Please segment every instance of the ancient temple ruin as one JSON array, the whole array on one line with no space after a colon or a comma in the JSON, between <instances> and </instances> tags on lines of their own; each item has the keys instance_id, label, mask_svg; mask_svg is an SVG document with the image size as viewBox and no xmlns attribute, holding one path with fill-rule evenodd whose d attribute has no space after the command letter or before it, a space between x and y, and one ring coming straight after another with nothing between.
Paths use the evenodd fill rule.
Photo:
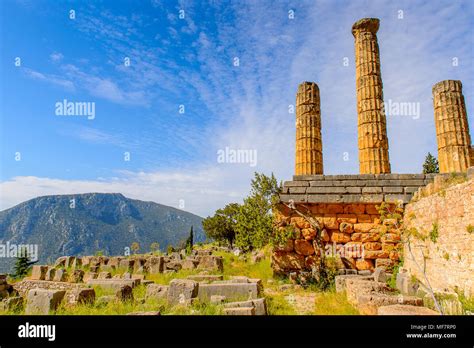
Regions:
<instances>
[{"instance_id":1,"label":"ancient temple ruin","mask_svg":"<svg viewBox=\"0 0 474 348\"><path fill-rule=\"evenodd\" d=\"M296 155L294 180L284 182L280 197L280 203L276 212L276 227L280 232L292 236L282 245L275 247L272 258L272 266L275 273L285 275L310 271L321 251L316 242L317 230L298 212L311 216L321 225L320 237L328 250L344 256L344 268L358 271L371 270L379 266L390 267L397 263L402 252L401 233L397 221L381 218L380 204L385 203L388 210L403 209L417 191L434 181L436 174L391 174L386 117L384 113L382 84L378 43L376 34L379 27L379 19L366 18L358 21L352 26L352 33L355 39L355 53L359 159L360 175L323 175L323 164L319 88L315 82L304 82L298 86L296 105ZM438 146L438 154L441 173L466 172L469 167L474 166L473 151L469 134L466 111L461 82L448 80L439 82L433 87L434 109Z\"/></svg>"}]
</instances>

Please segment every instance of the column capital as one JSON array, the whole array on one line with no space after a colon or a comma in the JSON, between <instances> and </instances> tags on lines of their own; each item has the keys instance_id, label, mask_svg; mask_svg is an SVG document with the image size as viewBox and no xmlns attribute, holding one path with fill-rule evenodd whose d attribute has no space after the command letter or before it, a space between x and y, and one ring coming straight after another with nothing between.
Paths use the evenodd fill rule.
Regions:
<instances>
[{"instance_id":1,"label":"column capital","mask_svg":"<svg viewBox=\"0 0 474 348\"><path fill-rule=\"evenodd\" d=\"M375 18L363 18L353 24L352 29L352 33L355 37L357 32L370 32L374 34L376 34L379 28L379 19Z\"/></svg>"}]
</instances>

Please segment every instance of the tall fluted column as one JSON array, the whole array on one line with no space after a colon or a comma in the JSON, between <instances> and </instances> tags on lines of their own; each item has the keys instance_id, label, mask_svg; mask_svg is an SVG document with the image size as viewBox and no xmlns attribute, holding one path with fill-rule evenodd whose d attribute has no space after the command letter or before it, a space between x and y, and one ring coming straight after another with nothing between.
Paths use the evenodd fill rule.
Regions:
<instances>
[{"instance_id":1,"label":"tall fluted column","mask_svg":"<svg viewBox=\"0 0 474 348\"><path fill-rule=\"evenodd\" d=\"M434 85L432 91L433 95L434 113L437 136L439 169L441 173L458 172L462 172L466 171L468 167L474 165L471 160L472 152L471 141L464 97L462 93L462 85L461 81L453 80L444 80Z\"/></svg>"},{"instance_id":2,"label":"tall fluted column","mask_svg":"<svg viewBox=\"0 0 474 348\"><path fill-rule=\"evenodd\" d=\"M390 167L386 126L386 119L383 107L383 95L378 42L376 34L379 28L379 20L375 18L365 18L356 22L352 28L352 33L355 39L355 54L358 124L358 136L359 158L360 174L371 174L390 173Z\"/></svg>"},{"instance_id":3,"label":"tall fluted column","mask_svg":"<svg viewBox=\"0 0 474 348\"><path fill-rule=\"evenodd\" d=\"M303 82L298 87L296 99L296 148L295 171L295 175L308 175L323 174L323 169L322 144L321 131L320 96L318 86L313 82Z\"/></svg>"}]
</instances>

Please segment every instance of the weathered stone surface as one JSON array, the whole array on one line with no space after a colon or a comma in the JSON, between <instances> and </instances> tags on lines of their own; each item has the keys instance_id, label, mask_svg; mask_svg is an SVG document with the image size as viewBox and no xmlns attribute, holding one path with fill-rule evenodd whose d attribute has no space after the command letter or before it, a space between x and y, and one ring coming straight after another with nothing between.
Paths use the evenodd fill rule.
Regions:
<instances>
[{"instance_id":1,"label":"weathered stone surface","mask_svg":"<svg viewBox=\"0 0 474 348\"><path fill-rule=\"evenodd\" d=\"M321 134L321 121L320 104L319 89L316 83L312 82L303 82L298 87L296 99L296 144L295 175L314 175L323 173L323 162Z\"/></svg>"},{"instance_id":2,"label":"weathered stone surface","mask_svg":"<svg viewBox=\"0 0 474 348\"><path fill-rule=\"evenodd\" d=\"M375 262L375 267L383 267L388 269L389 268L392 266L393 266L394 262L390 259L376 259Z\"/></svg>"},{"instance_id":3,"label":"weathered stone surface","mask_svg":"<svg viewBox=\"0 0 474 348\"><path fill-rule=\"evenodd\" d=\"M134 260L132 259L121 259L119 263L119 268L124 269L128 271L132 271L134 266Z\"/></svg>"},{"instance_id":4,"label":"weathered stone surface","mask_svg":"<svg viewBox=\"0 0 474 348\"><path fill-rule=\"evenodd\" d=\"M373 274L374 281L379 282L386 282L388 278L387 277L386 273L386 269L382 267L376 267Z\"/></svg>"},{"instance_id":5,"label":"weathered stone surface","mask_svg":"<svg viewBox=\"0 0 474 348\"><path fill-rule=\"evenodd\" d=\"M56 269L51 267L48 267L48 269L45 275L45 279L44 280L50 281L54 281L55 273L56 273Z\"/></svg>"},{"instance_id":6,"label":"weathered stone surface","mask_svg":"<svg viewBox=\"0 0 474 348\"><path fill-rule=\"evenodd\" d=\"M350 233L354 232L353 223L345 222L341 222L339 228L340 231L344 233ZM355 218L354 218L355 220L357 219ZM339 217L338 220L340 219Z\"/></svg>"},{"instance_id":7,"label":"weathered stone surface","mask_svg":"<svg viewBox=\"0 0 474 348\"><path fill-rule=\"evenodd\" d=\"M209 301L211 296L215 295L224 296L230 301L236 301L243 300L256 299L260 296L261 289L257 283L228 283L216 284L199 284L198 299L205 301Z\"/></svg>"},{"instance_id":8,"label":"weathered stone surface","mask_svg":"<svg viewBox=\"0 0 474 348\"><path fill-rule=\"evenodd\" d=\"M420 298L409 296L402 296L389 294L372 293L368 294L359 294L357 298L357 306L360 314L367 315L376 315L378 307L396 304L402 304L416 306L422 306L423 302Z\"/></svg>"},{"instance_id":9,"label":"weathered stone surface","mask_svg":"<svg viewBox=\"0 0 474 348\"><path fill-rule=\"evenodd\" d=\"M195 259L188 258L184 260L183 260L181 264L182 264L182 269L188 270L195 269L199 263L199 261Z\"/></svg>"},{"instance_id":10,"label":"weathered stone surface","mask_svg":"<svg viewBox=\"0 0 474 348\"><path fill-rule=\"evenodd\" d=\"M225 302L226 301L226 297L224 296L216 295L212 295L210 298L210 303L213 304L221 304Z\"/></svg>"},{"instance_id":11,"label":"weathered stone surface","mask_svg":"<svg viewBox=\"0 0 474 348\"><path fill-rule=\"evenodd\" d=\"M265 298L261 298L257 299L245 301L235 302L226 303L224 306L226 308L240 308L244 307L249 308L254 308L255 310L254 316L255 315L267 315L267 311L266 302Z\"/></svg>"},{"instance_id":12,"label":"weathered stone surface","mask_svg":"<svg viewBox=\"0 0 474 348\"><path fill-rule=\"evenodd\" d=\"M297 239L299 240L295 240L295 249L296 253L302 255L306 256L311 255L315 253L312 243L308 242L310 241L305 240Z\"/></svg>"},{"instance_id":13,"label":"weathered stone surface","mask_svg":"<svg viewBox=\"0 0 474 348\"><path fill-rule=\"evenodd\" d=\"M466 172L469 166L474 165L471 161L472 146L464 97L462 91L462 85L461 81L455 80L444 80L434 85L432 90L433 94L434 116L437 136L438 150L438 157L440 173L462 172Z\"/></svg>"},{"instance_id":14,"label":"weathered stone surface","mask_svg":"<svg viewBox=\"0 0 474 348\"><path fill-rule=\"evenodd\" d=\"M45 277L48 270L48 266L44 265L33 265L32 269L32 273L30 279L33 280L45 280Z\"/></svg>"},{"instance_id":15,"label":"weathered stone surface","mask_svg":"<svg viewBox=\"0 0 474 348\"><path fill-rule=\"evenodd\" d=\"M67 270L62 269L58 269L55 271L54 280L56 282L66 282L68 279L68 275L66 271Z\"/></svg>"},{"instance_id":16,"label":"weathered stone surface","mask_svg":"<svg viewBox=\"0 0 474 348\"><path fill-rule=\"evenodd\" d=\"M176 272L182 269L182 265L181 261L171 261L166 263L165 262L165 266L166 270L171 270Z\"/></svg>"},{"instance_id":17,"label":"weathered stone surface","mask_svg":"<svg viewBox=\"0 0 474 348\"><path fill-rule=\"evenodd\" d=\"M25 310L25 314L29 315L34 314L38 314L47 315L51 311L55 311L58 307L63 299L65 295L66 291L62 290L33 289L28 292L27 299L27 304Z\"/></svg>"},{"instance_id":18,"label":"weathered stone surface","mask_svg":"<svg viewBox=\"0 0 474 348\"><path fill-rule=\"evenodd\" d=\"M216 281L223 280L223 275L214 275L200 274L198 275L193 275L187 276L187 279L190 279L199 282L211 282Z\"/></svg>"},{"instance_id":19,"label":"weathered stone surface","mask_svg":"<svg viewBox=\"0 0 474 348\"><path fill-rule=\"evenodd\" d=\"M335 243L347 243L351 241L351 235L349 234L336 231L331 234L331 241Z\"/></svg>"},{"instance_id":20,"label":"weathered stone surface","mask_svg":"<svg viewBox=\"0 0 474 348\"><path fill-rule=\"evenodd\" d=\"M388 148L388 141L386 127L386 119L383 104L383 97L379 50L376 33L379 27L379 20L375 18L365 18L356 22L352 28L352 33L355 39L355 56L356 76L357 94L358 128L359 160L361 174L371 174L390 173L390 168Z\"/></svg>"},{"instance_id":21,"label":"weathered stone surface","mask_svg":"<svg viewBox=\"0 0 474 348\"><path fill-rule=\"evenodd\" d=\"M101 288L107 289L111 289L116 290L120 288L125 285L132 287L132 288L136 286L137 284L135 280L117 279L92 279L87 282L87 285L96 286L103 287Z\"/></svg>"},{"instance_id":22,"label":"weathered stone surface","mask_svg":"<svg viewBox=\"0 0 474 348\"><path fill-rule=\"evenodd\" d=\"M377 312L378 315L435 315L439 315L439 313L426 307L409 305L398 304L389 305L383 306L378 307Z\"/></svg>"},{"instance_id":23,"label":"weathered stone surface","mask_svg":"<svg viewBox=\"0 0 474 348\"><path fill-rule=\"evenodd\" d=\"M245 316L251 315L249 316L255 315L255 308L253 307L238 307L234 308L224 308L223 310L223 314L226 315L236 315L240 316L247 315Z\"/></svg>"},{"instance_id":24,"label":"weathered stone surface","mask_svg":"<svg viewBox=\"0 0 474 348\"><path fill-rule=\"evenodd\" d=\"M415 295L419 287L419 286L418 282L413 282L412 277L406 272L401 272L404 270L402 270L397 274L396 279L396 287L402 294L407 295Z\"/></svg>"},{"instance_id":25,"label":"weathered stone surface","mask_svg":"<svg viewBox=\"0 0 474 348\"><path fill-rule=\"evenodd\" d=\"M168 290L169 287L164 285L154 284L150 284L147 286L146 293L146 299L150 299L150 298L159 300L160 299L165 299L167 298Z\"/></svg>"},{"instance_id":26,"label":"weathered stone surface","mask_svg":"<svg viewBox=\"0 0 474 348\"><path fill-rule=\"evenodd\" d=\"M403 267L407 269L407 273L423 282L424 276L416 264L426 267L426 275L432 287L435 292L446 291L455 291L456 288L468 296L474 294L474 235L472 228L474 224L474 178L447 187L439 194L435 194L422 198L407 205L404 217L404 225L408 229L415 229L420 233L427 235L431 232L437 232L436 243L429 238L422 240L418 238L412 238L410 244L415 261L405 247L404 251L404 263Z\"/></svg>"},{"instance_id":27,"label":"weathered stone surface","mask_svg":"<svg viewBox=\"0 0 474 348\"><path fill-rule=\"evenodd\" d=\"M75 270L69 275L68 280L69 282L74 283L78 283L82 282L84 274L84 271L82 270Z\"/></svg>"},{"instance_id":28,"label":"weathered stone surface","mask_svg":"<svg viewBox=\"0 0 474 348\"><path fill-rule=\"evenodd\" d=\"M277 252L272 253L272 267L275 273L286 273L287 271L304 269L305 265L305 260L304 256L293 252Z\"/></svg>"},{"instance_id":29,"label":"weathered stone surface","mask_svg":"<svg viewBox=\"0 0 474 348\"><path fill-rule=\"evenodd\" d=\"M385 293L390 294L394 291L389 288L387 284L370 280L367 280L355 278L346 278L346 286L347 298L350 303L354 305L358 305L358 297L362 295L368 295L376 293Z\"/></svg>"},{"instance_id":30,"label":"weathered stone surface","mask_svg":"<svg viewBox=\"0 0 474 348\"><path fill-rule=\"evenodd\" d=\"M373 277L368 277L356 274L347 274L343 275L339 275L335 277L335 284L336 292L344 292L346 289L346 280L348 279L355 278L353 279L371 280L372 278Z\"/></svg>"},{"instance_id":31,"label":"weathered stone surface","mask_svg":"<svg viewBox=\"0 0 474 348\"><path fill-rule=\"evenodd\" d=\"M95 301L96 296L95 291L94 289L90 288L83 288L81 289L75 289L66 291L65 297L65 301L67 305L88 304L93 304Z\"/></svg>"},{"instance_id":32,"label":"weathered stone surface","mask_svg":"<svg viewBox=\"0 0 474 348\"><path fill-rule=\"evenodd\" d=\"M127 285L121 285L115 292L115 296L118 300L123 302L128 301L133 301L133 290L131 286Z\"/></svg>"},{"instance_id":33,"label":"weathered stone surface","mask_svg":"<svg viewBox=\"0 0 474 348\"><path fill-rule=\"evenodd\" d=\"M205 269L211 271L223 272L223 258L219 256L209 255L203 255L205 256L200 256L198 257L199 263L197 267L197 269Z\"/></svg>"},{"instance_id":34,"label":"weathered stone surface","mask_svg":"<svg viewBox=\"0 0 474 348\"><path fill-rule=\"evenodd\" d=\"M61 256L63 257L59 257L55 262L54 267L57 268L62 267L66 267L66 264L67 256Z\"/></svg>"},{"instance_id":35,"label":"weathered stone surface","mask_svg":"<svg viewBox=\"0 0 474 348\"><path fill-rule=\"evenodd\" d=\"M357 270L372 270L374 266L373 265L373 261L369 259L357 259L356 262L356 266Z\"/></svg>"},{"instance_id":36,"label":"weathered stone surface","mask_svg":"<svg viewBox=\"0 0 474 348\"><path fill-rule=\"evenodd\" d=\"M197 282L189 279L173 279L170 283L168 290L167 298L169 303L173 305L185 305L189 304L191 299L196 297L198 294L198 292L203 285L201 285Z\"/></svg>"}]
</instances>

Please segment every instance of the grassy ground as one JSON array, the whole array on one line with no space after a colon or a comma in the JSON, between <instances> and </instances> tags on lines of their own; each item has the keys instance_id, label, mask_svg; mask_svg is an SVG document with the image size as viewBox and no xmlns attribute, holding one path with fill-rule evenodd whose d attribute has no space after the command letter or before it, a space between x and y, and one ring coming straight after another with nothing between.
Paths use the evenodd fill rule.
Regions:
<instances>
[{"instance_id":1,"label":"grassy ground","mask_svg":"<svg viewBox=\"0 0 474 348\"><path fill-rule=\"evenodd\" d=\"M304 289L300 287L281 290L282 285L289 284L288 280L274 278L270 264L271 249L268 247L263 249L265 256L260 262L252 263L250 255L237 257L231 253L223 251L214 252L214 255L222 256L224 261L224 269L222 273L224 279L228 279L232 276L244 276L261 279L263 284L265 297L267 301L267 307L269 315L298 315L302 314L313 315L351 315L359 313L348 303L344 294L337 293L332 290L323 292L311 287ZM130 302L114 302L100 306L96 305L79 305L72 307L62 306L57 310L57 315L120 315L132 312L143 311L159 311L164 315L217 315L222 313L223 306L196 302L191 307L177 306L169 306L165 300L159 301L150 299L143 303L139 299L144 299L146 289L143 285L133 289L133 294L136 301ZM200 272L196 270L182 270L175 273L149 275L145 278L152 280L156 283L166 285L173 279L183 278ZM107 295L113 294L96 286L96 298ZM0 314L17 314L15 313L5 313L0 311Z\"/></svg>"}]
</instances>

